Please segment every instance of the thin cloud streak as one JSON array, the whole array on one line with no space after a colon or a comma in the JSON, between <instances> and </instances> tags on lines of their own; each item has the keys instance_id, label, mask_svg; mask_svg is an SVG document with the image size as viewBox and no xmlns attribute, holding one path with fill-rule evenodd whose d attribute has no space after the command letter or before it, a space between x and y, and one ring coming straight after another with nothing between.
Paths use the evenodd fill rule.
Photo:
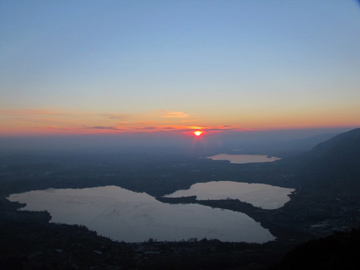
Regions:
<instances>
[{"instance_id":1,"label":"thin cloud streak","mask_svg":"<svg viewBox=\"0 0 360 270\"><path fill-rule=\"evenodd\" d=\"M99 114L98 116L104 117L109 119L116 120L123 120L129 118L129 115L127 114L122 114L110 113L107 113L103 114Z\"/></svg>"},{"instance_id":2,"label":"thin cloud streak","mask_svg":"<svg viewBox=\"0 0 360 270\"><path fill-rule=\"evenodd\" d=\"M57 110L41 109L0 109L0 113L3 115L12 115L33 116L76 116L95 117L99 117L117 120L121 120L126 119L130 117L128 114L114 113L99 113L73 112L66 112Z\"/></svg>"},{"instance_id":3,"label":"thin cloud streak","mask_svg":"<svg viewBox=\"0 0 360 270\"><path fill-rule=\"evenodd\" d=\"M94 126L92 127L84 126L85 129L90 129L105 130L116 130L114 131L124 130L119 128L118 127L112 126Z\"/></svg>"},{"instance_id":4,"label":"thin cloud streak","mask_svg":"<svg viewBox=\"0 0 360 270\"><path fill-rule=\"evenodd\" d=\"M73 115L70 113L53 110L41 109L0 109L0 113L4 115L34 115L38 116L38 115L42 116L47 115L53 115L51 116L58 115L62 115L60 116L69 115Z\"/></svg>"},{"instance_id":5,"label":"thin cloud streak","mask_svg":"<svg viewBox=\"0 0 360 270\"><path fill-rule=\"evenodd\" d=\"M162 116L162 117L167 118L185 118L189 117L189 115L181 111L169 111L163 110L165 111L161 111L163 115Z\"/></svg>"}]
</instances>

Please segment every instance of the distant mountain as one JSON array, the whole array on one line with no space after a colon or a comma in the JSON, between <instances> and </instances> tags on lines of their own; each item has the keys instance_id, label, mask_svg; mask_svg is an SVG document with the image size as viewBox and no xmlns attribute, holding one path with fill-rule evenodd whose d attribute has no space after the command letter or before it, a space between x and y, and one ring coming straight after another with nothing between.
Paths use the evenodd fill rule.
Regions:
<instances>
[{"instance_id":1,"label":"distant mountain","mask_svg":"<svg viewBox=\"0 0 360 270\"><path fill-rule=\"evenodd\" d=\"M307 179L328 185L330 185L337 182L345 184L350 181L353 184L360 185L360 128L358 128L341 134L329 140L319 144L312 149L307 155L303 170L307 173L302 176L306 176L305 183L308 183Z\"/></svg>"},{"instance_id":2,"label":"distant mountain","mask_svg":"<svg viewBox=\"0 0 360 270\"><path fill-rule=\"evenodd\" d=\"M312 155L324 158L341 159L345 157L346 159L353 158L360 158L360 128L358 128L353 130L346 132L336 136L329 140L319 144L312 149L311 153Z\"/></svg>"},{"instance_id":3,"label":"distant mountain","mask_svg":"<svg viewBox=\"0 0 360 270\"><path fill-rule=\"evenodd\" d=\"M292 199L284 208L281 216L291 219L293 223L300 222L310 224L314 224L328 220L337 220L338 226L346 226L350 224L360 224L360 128L338 135L329 140L319 144L306 154L300 157L298 163L299 165L296 174L300 188L298 188L297 193ZM336 227L333 222L332 228Z\"/></svg>"},{"instance_id":4,"label":"distant mountain","mask_svg":"<svg viewBox=\"0 0 360 270\"><path fill-rule=\"evenodd\" d=\"M299 139L288 141L290 142L286 142L286 144L289 144L289 148L291 143L293 149L298 149L304 151L310 151L315 146L332 138L338 135L340 133L324 133L326 134L322 134L314 136Z\"/></svg>"},{"instance_id":5,"label":"distant mountain","mask_svg":"<svg viewBox=\"0 0 360 270\"><path fill-rule=\"evenodd\" d=\"M334 137L340 133L325 133L314 136L299 138L287 137L285 138L279 134L279 136L270 136L266 139L262 138L250 140L242 140L236 137L236 143L229 145L230 153L235 149L240 149L239 153L257 154L261 153L279 157L284 158L289 157L293 157L297 156L302 153L308 152L315 146L320 143L328 140Z\"/></svg>"}]
</instances>

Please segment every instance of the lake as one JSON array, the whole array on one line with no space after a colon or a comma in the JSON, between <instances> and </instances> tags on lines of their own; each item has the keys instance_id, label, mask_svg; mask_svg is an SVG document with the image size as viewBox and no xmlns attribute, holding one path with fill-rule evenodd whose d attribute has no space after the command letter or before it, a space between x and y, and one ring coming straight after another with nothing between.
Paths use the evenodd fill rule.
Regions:
<instances>
[{"instance_id":1,"label":"lake","mask_svg":"<svg viewBox=\"0 0 360 270\"><path fill-rule=\"evenodd\" d=\"M79 189L54 189L31 191L18 194L12 194L7 198L11 201L15 201L28 204L21 210L40 211L48 211L52 217L51 222L84 225L91 230L95 230L99 234L115 240L129 242L139 242L146 241L151 238L161 241L178 241L193 238L201 239L205 238L231 242L247 242L262 243L276 239L267 229L262 228L260 224L245 214L228 210L218 209L194 204L184 205L165 204L158 201L146 193L137 193L115 186L100 187Z\"/></svg>"},{"instance_id":2,"label":"lake","mask_svg":"<svg viewBox=\"0 0 360 270\"><path fill-rule=\"evenodd\" d=\"M214 160L227 160L233 163L239 164L254 163L273 162L277 160L280 160L280 158L267 156L268 155L242 155L244 154L238 155L222 154L218 154L213 156L207 157L208 158Z\"/></svg>"},{"instance_id":3,"label":"lake","mask_svg":"<svg viewBox=\"0 0 360 270\"><path fill-rule=\"evenodd\" d=\"M197 196L197 200L224 200L228 198L237 199L241 201L250 203L255 206L265 209L274 209L282 207L287 202L291 199L288 196L294 189L280 187L263 184L252 184L239 182L225 181L213 181L211 182L193 184L188 190L179 190L171 194L164 196L172 198L191 196Z\"/></svg>"}]
</instances>

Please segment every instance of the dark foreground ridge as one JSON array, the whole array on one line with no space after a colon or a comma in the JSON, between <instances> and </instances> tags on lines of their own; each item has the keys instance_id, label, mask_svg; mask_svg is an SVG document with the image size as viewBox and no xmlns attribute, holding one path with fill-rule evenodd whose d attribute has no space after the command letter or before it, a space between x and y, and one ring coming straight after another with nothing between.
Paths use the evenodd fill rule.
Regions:
<instances>
[{"instance_id":1,"label":"dark foreground ridge","mask_svg":"<svg viewBox=\"0 0 360 270\"><path fill-rule=\"evenodd\" d=\"M327 237L309 241L299 246L287 254L280 263L270 269L271 270L285 270L290 269L294 270L311 269L325 269L329 270L342 269L360 269L360 229L352 229L351 231L341 232L336 232Z\"/></svg>"}]
</instances>

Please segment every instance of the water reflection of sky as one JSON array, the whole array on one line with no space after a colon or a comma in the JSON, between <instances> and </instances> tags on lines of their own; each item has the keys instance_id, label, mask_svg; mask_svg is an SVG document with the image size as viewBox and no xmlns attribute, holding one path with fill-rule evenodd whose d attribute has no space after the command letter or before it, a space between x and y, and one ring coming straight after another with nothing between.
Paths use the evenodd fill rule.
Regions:
<instances>
[{"instance_id":1,"label":"water reflection of sky","mask_svg":"<svg viewBox=\"0 0 360 270\"><path fill-rule=\"evenodd\" d=\"M231 162L232 163L242 164L251 163L257 163L272 162L278 160L280 160L280 158L270 156L262 155L235 155L223 154L213 155L215 156L206 157L213 160L227 160Z\"/></svg>"},{"instance_id":2,"label":"water reflection of sky","mask_svg":"<svg viewBox=\"0 0 360 270\"><path fill-rule=\"evenodd\" d=\"M150 238L169 241L196 238L218 239L222 241L237 242L252 242L263 243L274 239L270 232L245 214L228 210L216 209L195 204L189 205L175 205L161 203L145 193L137 193L115 186L78 189L57 189L38 191L33 191L10 195L8 199L12 201L17 201L28 204L22 209L37 211L46 210L52 215L52 222L84 225L100 234L119 241L134 242L146 241Z\"/></svg>"},{"instance_id":3,"label":"water reflection of sky","mask_svg":"<svg viewBox=\"0 0 360 270\"><path fill-rule=\"evenodd\" d=\"M173 198L187 196L197 196L197 199L202 200L220 200L229 198L233 199L237 199L241 201L251 203L252 205L266 209L275 209L283 206L290 198L287 196L295 189L284 188L263 184L252 184L227 181L221 181L217 182L213 181L211 182L194 184L187 190L180 190L166 196Z\"/></svg>"}]
</instances>

